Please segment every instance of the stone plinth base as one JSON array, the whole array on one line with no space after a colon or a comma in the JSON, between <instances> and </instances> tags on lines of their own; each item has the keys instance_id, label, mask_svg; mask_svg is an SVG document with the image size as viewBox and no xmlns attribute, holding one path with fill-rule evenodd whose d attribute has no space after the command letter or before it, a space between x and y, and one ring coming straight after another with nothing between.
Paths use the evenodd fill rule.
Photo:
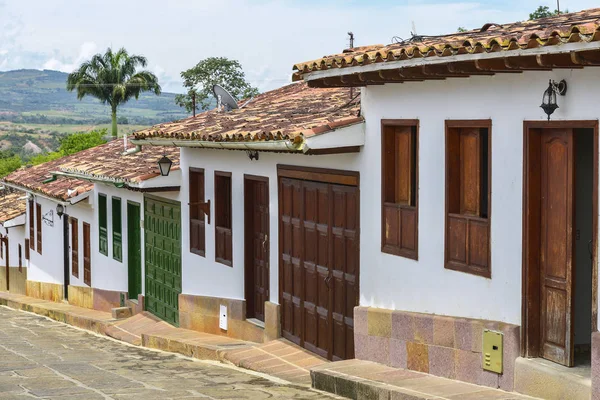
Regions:
<instances>
[{"instance_id":1,"label":"stone plinth base","mask_svg":"<svg viewBox=\"0 0 600 400\"><path fill-rule=\"evenodd\" d=\"M405 369L413 370L447 378L510 391L514 391L514 375L515 361L520 354L520 327L499 322L459 318L364 307L356 307L354 311L355 335L355 348L356 358ZM482 337L484 328L499 331L504 334L503 374L497 374L482 369Z\"/></svg>"},{"instance_id":2,"label":"stone plinth base","mask_svg":"<svg viewBox=\"0 0 600 400\"><path fill-rule=\"evenodd\" d=\"M63 285L59 284L50 283L34 281L26 280L26 295L30 297L51 301L56 302L61 302L64 298L64 289Z\"/></svg>"},{"instance_id":3,"label":"stone plinth base","mask_svg":"<svg viewBox=\"0 0 600 400\"><path fill-rule=\"evenodd\" d=\"M27 268L9 267L9 279L10 293L26 295ZM6 272L6 267L0 267L0 291L7 291Z\"/></svg>"},{"instance_id":4,"label":"stone plinth base","mask_svg":"<svg viewBox=\"0 0 600 400\"><path fill-rule=\"evenodd\" d=\"M225 336L232 338L261 343L275 339L280 336L279 311L279 306L269 302L265 302L265 323L264 328L246 320L246 304L244 300L240 300L179 294L179 319L181 328ZM220 305L226 305L228 312L227 330L220 329L219 324Z\"/></svg>"},{"instance_id":5,"label":"stone plinth base","mask_svg":"<svg viewBox=\"0 0 600 400\"><path fill-rule=\"evenodd\" d=\"M111 313L112 309L121 307L121 297L123 294L126 304L127 302L127 294L122 292L106 290L88 287L84 287L69 285L69 303L72 305Z\"/></svg>"}]
</instances>

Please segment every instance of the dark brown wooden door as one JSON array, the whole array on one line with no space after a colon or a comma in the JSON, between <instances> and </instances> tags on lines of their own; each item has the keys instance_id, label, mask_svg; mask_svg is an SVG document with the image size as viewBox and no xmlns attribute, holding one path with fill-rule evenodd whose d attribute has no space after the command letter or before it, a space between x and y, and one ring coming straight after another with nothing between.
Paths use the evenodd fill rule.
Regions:
<instances>
[{"instance_id":1,"label":"dark brown wooden door","mask_svg":"<svg viewBox=\"0 0 600 400\"><path fill-rule=\"evenodd\" d=\"M269 215L269 200L268 181L246 177L245 182L246 216L246 252L247 268L245 272L246 276L247 317L254 318L264 321L265 307L265 302L269 300Z\"/></svg>"},{"instance_id":2,"label":"dark brown wooden door","mask_svg":"<svg viewBox=\"0 0 600 400\"><path fill-rule=\"evenodd\" d=\"M573 323L572 300L573 278L573 250L574 200L574 152L573 131L569 129L549 129L543 131L541 139L541 221L540 250L541 290L541 347L542 357L567 366L573 366Z\"/></svg>"},{"instance_id":3,"label":"dark brown wooden door","mask_svg":"<svg viewBox=\"0 0 600 400\"><path fill-rule=\"evenodd\" d=\"M84 259L83 274L84 282L86 285L91 286L91 252L90 229L90 225L84 222L83 225L83 261Z\"/></svg>"},{"instance_id":4,"label":"dark brown wooden door","mask_svg":"<svg viewBox=\"0 0 600 400\"><path fill-rule=\"evenodd\" d=\"M78 230L78 220L71 217L71 263L72 275L77 278L79 277L79 246L78 237L79 239Z\"/></svg>"},{"instance_id":5,"label":"dark brown wooden door","mask_svg":"<svg viewBox=\"0 0 600 400\"><path fill-rule=\"evenodd\" d=\"M281 244L280 295L282 307L282 334L286 338L325 358L336 360L354 358L353 308L358 304L358 265L359 233L358 228L359 208L357 187L338 185L287 178L280 178L280 236Z\"/></svg>"}]
</instances>

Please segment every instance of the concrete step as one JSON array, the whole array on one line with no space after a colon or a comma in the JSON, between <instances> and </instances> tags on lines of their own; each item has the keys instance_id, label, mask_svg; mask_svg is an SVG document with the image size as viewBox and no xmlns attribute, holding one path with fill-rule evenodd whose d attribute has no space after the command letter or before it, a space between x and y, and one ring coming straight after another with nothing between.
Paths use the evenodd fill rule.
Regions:
<instances>
[{"instance_id":1,"label":"concrete step","mask_svg":"<svg viewBox=\"0 0 600 400\"><path fill-rule=\"evenodd\" d=\"M589 366L577 366L573 368L566 367L540 358L530 359L522 358L518 358L515 367L515 390L520 393L549 400L560 400L564 399L575 400L589 400L591 395L591 372Z\"/></svg>"},{"instance_id":2,"label":"concrete step","mask_svg":"<svg viewBox=\"0 0 600 400\"><path fill-rule=\"evenodd\" d=\"M479 400L517 400L532 399L530 397L491 388L461 382L417 372L394 368L368 361L354 360L348 360L325 364L311 369L312 386L317 389L335 394L342 397L353 399L404 400Z\"/></svg>"}]
</instances>

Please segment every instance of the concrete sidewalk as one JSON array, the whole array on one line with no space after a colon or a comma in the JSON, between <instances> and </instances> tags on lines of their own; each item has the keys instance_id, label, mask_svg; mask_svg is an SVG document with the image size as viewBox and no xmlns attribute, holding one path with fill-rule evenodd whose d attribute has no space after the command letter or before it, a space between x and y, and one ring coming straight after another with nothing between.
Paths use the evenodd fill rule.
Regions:
<instances>
[{"instance_id":1,"label":"concrete sidewalk","mask_svg":"<svg viewBox=\"0 0 600 400\"><path fill-rule=\"evenodd\" d=\"M329 362L285 340L277 340L264 344L242 341L223 336L204 333L175 327L146 312L121 320L114 319L110 313L74 306L64 302L58 303L0 291L0 304L11 308L35 313L73 326L117 339L134 345L176 353L199 359L220 361L251 370L268 374L296 384L310 385L311 381L309 368Z\"/></svg>"}]
</instances>

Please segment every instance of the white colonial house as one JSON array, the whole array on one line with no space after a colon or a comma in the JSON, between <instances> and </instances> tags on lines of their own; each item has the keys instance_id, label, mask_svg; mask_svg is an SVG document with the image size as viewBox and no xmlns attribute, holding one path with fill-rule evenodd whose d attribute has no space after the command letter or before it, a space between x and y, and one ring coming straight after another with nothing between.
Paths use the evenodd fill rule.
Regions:
<instances>
[{"instance_id":1,"label":"white colonial house","mask_svg":"<svg viewBox=\"0 0 600 400\"><path fill-rule=\"evenodd\" d=\"M241 109L209 111L196 117L136 133L134 143L143 146L180 146L182 185L181 230L181 290L178 322L185 327L221 334L218 304L227 305L230 336L260 339L253 326L264 327L264 340L280 335L332 361L354 357L547 398L590 398L592 371L599 371L597 256L598 176L598 110L593 101L600 78L600 19L600 9L539 20L505 25L489 24L469 32L436 37L420 37L387 46L365 46L295 66L294 80L304 81L259 96ZM593 393L598 396L600 382L594 382Z\"/></svg>"},{"instance_id":2,"label":"white colonial house","mask_svg":"<svg viewBox=\"0 0 600 400\"><path fill-rule=\"evenodd\" d=\"M26 290L27 270L27 260L29 253L27 248L28 242L24 241L25 231L25 214L26 210L25 195L23 192L14 191L3 187L0 192L0 290L5 290L19 294L25 294Z\"/></svg>"}]
</instances>

